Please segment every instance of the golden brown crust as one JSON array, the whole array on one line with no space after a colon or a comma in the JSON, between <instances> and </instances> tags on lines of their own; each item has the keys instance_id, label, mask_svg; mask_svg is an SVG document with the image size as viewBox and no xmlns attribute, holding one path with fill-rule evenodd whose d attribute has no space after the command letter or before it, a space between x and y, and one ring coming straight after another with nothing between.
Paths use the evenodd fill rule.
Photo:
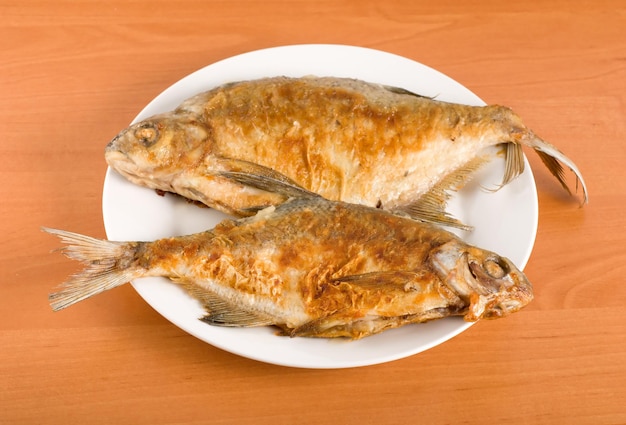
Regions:
<instances>
[{"instance_id":1,"label":"golden brown crust","mask_svg":"<svg viewBox=\"0 0 626 425\"><path fill-rule=\"evenodd\" d=\"M555 148L537 138L510 109L499 106L476 107L442 102L412 94L406 91L346 78L295 78L277 77L227 84L186 100L174 111L149 118L120 133L107 147L107 162L132 182L164 191L171 191L234 215L251 215L262 207L282 203L285 198L245 187L221 176L223 171L231 171L229 161L240 160L267 167L286 176L305 188L332 200L339 200L392 210L419 211L413 207L424 199L438 183L465 171L470 164L484 163L486 147L508 142L505 184L524 170L520 144L525 144L537 150L563 185L561 162L573 170L581 181L586 196L584 181L574 164ZM438 210L428 217L440 217Z\"/></svg>"},{"instance_id":2,"label":"golden brown crust","mask_svg":"<svg viewBox=\"0 0 626 425\"><path fill-rule=\"evenodd\" d=\"M352 204L332 202L316 196L290 200L277 207L271 207L250 218L224 221L212 230L203 233L148 242L111 242L53 229L44 229L58 236L69 245L64 252L69 256L84 263L86 268L71 277L50 299L55 311L139 277L164 276L179 284L206 307L207 315L201 319L208 323L226 326L252 326L277 325L287 334L294 336L347 337L358 338L408 323L415 323L453 315L463 315L466 320L502 317L520 309L532 299L532 286L511 262L493 253L469 246L449 232L376 209Z\"/></svg>"},{"instance_id":3,"label":"golden brown crust","mask_svg":"<svg viewBox=\"0 0 626 425\"><path fill-rule=\"evenodd\" d=\"M512 126L519 132L520 120L505 107L475 107L441 102L362 81L343 78L296 78L276 77L228 84L190 98L172 112L153 117L132 127L112 141L107 151L107 161L133 182L166 191L172 191L226 212L238 215L249 215L261 207L282 202L284 198L244 187L222 177L220 173L229 170L229 160L241 160L267 167L290 178L300 185L329 199L393 209L414 203L445 176L470 162L486 147L509 140ZM141 126L157 128L160 141L148 147L134 136L145 133Z\"/></svg>"},{"instance_id":4,"label":"golden brown crust","mask_svg":"<svg viewBox=\"0 0 626 425\"><path fill-rule=\"evenodd\" d=\"M484 147L493 143L488 134L500 139L492 120L484 120L494 110L438 102L417 96L394 93L380 86L355 80L331 78L304 78L296 79L280 77L230 84L198 97L193 103L204 104L203 119L212 130L212 141L206 156L243 159L266 166L286 175L304 187L329 199L359 203L373 206L381 204L392 207L413 201L436 183L442 176L469 161ZM438 164L434 169L432 162L436 157Z\"/></svg>"},{"instance_id":5,"label":"golden brown crust","mask_svg":"<svg viewBox=\"0 0 626 425\"><path fill-rule=\"evenodd\" d=\"M152 257L155 263L150 267L173 271L181 268L185 258L200 258L192 273L205 282L212 279L246 297L251 297L279 307L297 319L285 317L274 323L298 334L313 336L347 335L354 338L366 335L365 327L374 333L404 323L428 320L434 315L461 313L464 302L449 290L433 270L429 269L427 258L432 249L454 238L451 234L435 227L425 226L378 210L315 199L291 201L275 212L267 213L267 218L254 217L243 221L225 220L211 232L187 237L161 240L153 245ZM337 329L329 330L329 322L343 324ZM308 322L307 328L295 330ZM354 331L348 324L355 322ZM369 324L357 324L361 319ZM437 313L427 313L439 309Z\"/></svg>"}]
</instances>

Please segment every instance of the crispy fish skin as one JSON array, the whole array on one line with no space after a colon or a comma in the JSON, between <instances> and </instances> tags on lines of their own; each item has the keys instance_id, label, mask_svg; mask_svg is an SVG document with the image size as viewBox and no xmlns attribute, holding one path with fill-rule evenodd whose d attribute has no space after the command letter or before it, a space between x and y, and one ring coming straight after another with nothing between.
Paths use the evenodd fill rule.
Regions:
<instances>
[{"instance_id":1,"label":"crispy fish skin","mask_svg":"<svg viewBox=\"0 0 626 425\"><path fill-rule=\"evenodd\" d=\"M451 233L438 227L369 207L311 197L290 200L276 207L269 207L252 217L224 221L210 231L149 242L109 242L59 230L43 229L58 236L68 245L62 251L69 257L83 262L87 268L68 279L50 299L53 310L59 310L103 291L145 276L163 276L182 286L203 304L208 314L201 319L212 325L231 326L255 326L274 325L290 336L360 338L410 323L417 323L450 316L462 316L468 321L505 316L522 308L533 299L532 286L512 262L494 253L470 246Z\"/></svg>"},{"instance_id":2,"label":"crispy fish skin","mask_svg":"<svg viewBox=\"0 0 626 425\"><path fill-rule=\"evenodd\" d=\"M284 201L284 197L244 187L221 176L219 172L242 170L253 173L256 165L278 172L298 184L328 199L381 207L390 210L420 211L420 203L445 208L444 191L462 186L473 170L488 159L484 148L497 145L506 145L507 167L503 185L523 171L522 145L528 145L536 151L567 190L560 161L572 169L582 184L585 203L587 198L586 186L575 164L559 151L533 134L510 108L495 105L479 107L442 102L402 90L345 78L321 77L288 78L275 77L227 84L188 99L173 111L151 117L124 130L109 143L105 151L105 158L111 167L136 184L171 192L238 216L251 215L263 207Z\"/></svg>"}]
</instances>

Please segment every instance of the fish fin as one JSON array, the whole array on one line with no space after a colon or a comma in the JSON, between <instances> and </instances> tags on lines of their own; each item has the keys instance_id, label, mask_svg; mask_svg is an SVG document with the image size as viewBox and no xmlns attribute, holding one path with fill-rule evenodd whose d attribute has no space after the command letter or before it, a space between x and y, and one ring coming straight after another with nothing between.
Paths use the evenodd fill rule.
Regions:
<instances>
[{"instance_id":1,"label":"fish fin","mask_svg":"<svg viewBox=\"0 0 626 425\"><path fill-rule=\"evenodd\" d=\"M436 98L436 96L432 96L432 97L419 94L406 89L394 86L384 85L382 85L383 88L395 94L408 95L421 98L432 100Z\"/></svg>"},{"instance_id":2,"label":"fish fin","mask_svg":"<svg viewBox=\"0 0 626 425\"><path fill-rule=\"evenodd\" d=\"M582 185L583 197L581 205L588 203L588 193L586 185L582 175L575 163L557 148L541 139L530 131L521 138L521 142L530 147L537 153L550 172L554 175L561 185L570 193L572 193L565 180L563 169L563 165L567 166L574 174L576 178L576 188L580 182L581 187Z\"/></svg>"},{"instance_id":3,"label":"fish fin","mask_svg":"<svg viewBox=\"0 0 626 425\"><path fill-rule=\"evenodd\" d=\"M284 333L290 337L325 337L352 336L348 333L338 333L336 329L338 327L343 327L353 319L349 314L348 309L343 309L318 318L317 318L303 324L292 329L285 329Z\"/></svg>"},{"instance_id":4,"label":"fish fin","mask_svg":"<svg viewBox=\"0 0 626 425\"><path fill-rule=\"evenodd\" d=\"M487 156L477 156L459 169L447 175L428 192L423 195L417 200L405 206L398 208L398 211L403 212L415 219L431 223L457 228L468 231L472 230L472 226L466 225L445 211L449 199L451 195L450 191L458 191L472 178L474 173L489 160Z\"/></svg>"},{"instance_id":5,"label":"fish fin","mask_svg":"<svg viewBox=\"0 0 626 425\"><path fill-rule=\"evenodd\" d=\"M270 319L251 312L239 309L240 310L235 310L223 309L225 310L214 311L209 313L201 318L199 319L206 323L214 326L231 327L256 327L274 325L273 321Z\"/></svg>"},{"instance_id":6,"label":"fish fin","mask_svg":"<svg viewBox=\"0 0 626 425\"><path fill-rule=\"evenodd\" d=\"M288 198L316 198L320 196L306 189L285 175L267 167L247 161L232 159L222 159L220 162L228 167L226 171L221 171L217 174L243 185L273 193L277 193Z\"/></svg>"},{"instance_id":7,"label":"fish fin","mask_svg":"<svg viewBox=\"0 0 626 425\"><path fill-rule=\"evenodd\" d=\"M525 166L522 145L514 143L506 143L504 147L505 151L505 169L502 181L498 189L504 186L523 173Z\"/></svg>"},{"instance_id":8,"label":"fish fin","mask_svg":"<svg viewBox=\"0 0 626 425\"><path fill-rule=\"evenodd\" d=\"M84 269L71 276L60 286L58 291L49 294L49 301L53 310L58 311L99 293L124 284L135 278L139 277L144 273L139 268L130 266L136 250L137 243L130 243L116 242L98 239L67 231L42 227L43 231L58 236L67 246L59 249L66 257L79 261L85 265Z\"/></svg>"},{"instance_id":9,"label":"fish fin","mask_svg":"<svg viewBox=\"0 0 626 425\"><path fill-rule=\"evenodd\" d=\"M298 185L286 183L280 180L265 176L243 172L220 172L220 175L244 185L269 192L279 194L289 198L311 198L318 197L320 196L305 189Z\"/></svg>"},{"instance_id":10,"label":"fish fin","mask_svg":"<svg viewBox=\"0 0 626 425\"><path fill-rule=\"evenodd\" d=\"M200 320L211 325L226 327L251 327L271 325L273 324L272 320L256 313L241 309L210 291L190 283L185 284L181 282L177 282L193 297L197 299L203 306L207 312L206 316L201 317Z\"/></svg>"},{"instance_id":11,"label":"fish fin","mask_svg":"<svg viewBox=\"0 0 626 425\"><path fill-rule=\"evenodd\" d=\"M336 282L342 282L358 286L364 289L375 289L388 288L392 287L397 289L400 288L407 292L417 289L414 283L422 279L426 275L418 271L382 271L378 272L372 272L354 275L343 276L333 280Z\"/></svg>"},{"instance_id":12,"label":"fish fin","mask_svg":"<svg viewBox=\"0 0 626 425\"><path fill-rule=\"evenodd\" d=\"M248 174L256 175L260 177L262 176L283 182L289 185L298 186L297 183L285 175L269 167L258 164L250 161L239 159L222 157L217 159L219 165L223 168L223 172L243 173Z\"/></svg>"}]
</instances>

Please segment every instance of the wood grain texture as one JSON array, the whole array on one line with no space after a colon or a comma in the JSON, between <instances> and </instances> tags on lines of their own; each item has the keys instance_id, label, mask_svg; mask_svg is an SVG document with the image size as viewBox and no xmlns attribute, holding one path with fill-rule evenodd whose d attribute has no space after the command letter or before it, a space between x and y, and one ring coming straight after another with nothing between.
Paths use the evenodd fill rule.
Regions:
<instances>
[{"instance_id":1,"label":"wood grain texture","mask_svg":"<svg viewBox=\"0 0 626 425\"><path fill-rule=\"evenodd\" d=\"M0 423L180 424L385 423L469 424L479 423L626 424L626 185L624 137L626 110L626 3L619 0L533 0L515 3L490 0L458 1L204 1L0 1L0 235L0 318ZM58 242L38 230L42 224L103 237L101 197L105 168L102 147L163 89L198 68L233 55L265 47L302 43L340 43L381 49L422 62L454 78L488 102L511 105L540 136L558 146L578 163L590 189L590 204L583 208L566 196L530 152L539 194L540 214L536 244L526 271L536 289L536 299L527 309L502 321L480 322L459 336L425 353L382 365L344 370L302 370L267 365L226 353L186 334L156 314L128 285L53 315L47 303L47 292L76 268L52 250Z\"/></svg>"}]
</instances>

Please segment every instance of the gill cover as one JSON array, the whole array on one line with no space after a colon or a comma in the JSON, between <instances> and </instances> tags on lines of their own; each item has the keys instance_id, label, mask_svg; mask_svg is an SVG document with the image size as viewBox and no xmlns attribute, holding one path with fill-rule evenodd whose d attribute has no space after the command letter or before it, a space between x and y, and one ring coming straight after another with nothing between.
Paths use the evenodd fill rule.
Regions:
<instances>
[{"instance_id":1,"label":"gill cover","mask_svg":"<svg viewBox=\"0 0 626 425\"><path fill-rule=\"evenodd\" d=\"M464 319L468 321L476 321L482 318L493 318L502 317L519 310L530 302L533 297L532 286L524 274L508 259L486 250L469 246L457 241L450 241L435 249L431 254L431 262L433 267L440 276L450 287L455 292L469 304Z\"/></svg>"}]
</instances>

